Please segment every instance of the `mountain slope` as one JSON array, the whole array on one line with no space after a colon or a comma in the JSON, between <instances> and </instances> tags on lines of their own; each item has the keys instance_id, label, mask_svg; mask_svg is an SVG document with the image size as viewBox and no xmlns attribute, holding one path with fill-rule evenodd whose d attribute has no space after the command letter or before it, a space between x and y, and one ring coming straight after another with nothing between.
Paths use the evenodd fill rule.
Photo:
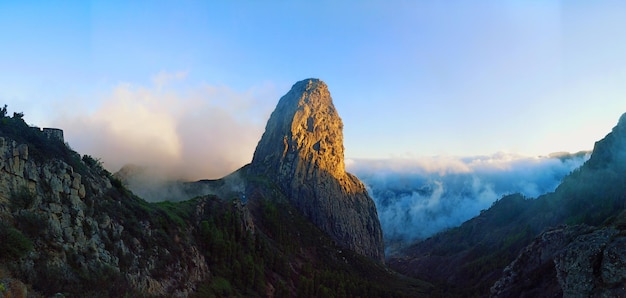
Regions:
<instances>
[{"instance_id":1,"label":"mountain slope","mask_svg":"<svg viewBox=\"0 0 626 298\"><path fill-rule=\"evenodd\" d=\"M604 139L596 143L591 157L582 167L565 177L561 185L552 193L544 195L536 199L527 199L517 195L505 197L495 203L489 209L458 227L412 245L399 254L387 259L390 266L400 272L436 283L451 289L451 295L465 295L472 293L487 295L491 287L502 275L503 269L515 259L523 248L544 230L563 224L575 225L582 224L597 226L611 223L624 208L626 197L626 164L624 157L626 153L626 115L622 115L618 124Z\"/></svg>"}]
</instances>

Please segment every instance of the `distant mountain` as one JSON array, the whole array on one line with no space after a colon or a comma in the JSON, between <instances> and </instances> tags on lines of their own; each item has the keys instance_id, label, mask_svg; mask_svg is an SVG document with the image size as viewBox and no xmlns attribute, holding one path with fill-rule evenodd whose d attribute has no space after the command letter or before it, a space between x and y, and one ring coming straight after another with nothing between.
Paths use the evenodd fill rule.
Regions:
<instances>
[{"instance_id":1,"label":"distant mountain","mask_svg":"<svg viewBox=\"0 0 626 298\"><path fill-rule=\"evenodd\" d=\"M603 140L596 142L590 159L582 166L566 177L554 192L535 199L527 199L520 195L507 196L494 203L492 207L460 226L414 244L388 259L390 266L403 273L432 282L448 290L447 295L466 296L470 294L509 297L545 295L587 296L593 294L621 295L613 290L626 277L626 262L620 263L621 255L616 256L610 249L622 241L620 236L626 228L623 213L626 203L626 114L621 117L617 126ZM576 256L589 256L591 261L580 263ZM589 279L581 286L575 286L585 279Z\"/></svg>"}]
</instances>

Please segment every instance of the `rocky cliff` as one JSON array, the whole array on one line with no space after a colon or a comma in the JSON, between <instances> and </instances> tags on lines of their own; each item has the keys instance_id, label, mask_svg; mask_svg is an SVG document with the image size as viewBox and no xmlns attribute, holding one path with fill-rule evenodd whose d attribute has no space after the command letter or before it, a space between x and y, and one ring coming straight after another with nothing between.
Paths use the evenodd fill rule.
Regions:
<instances>
[{"instance_id":1,"label":"rocky cliff","mask_svg":"<svg viewBox=\"0 0 626 298\"><path fill-rule=\"evenodd\" d=\"M491 297L555 297L559 296L568 297L625 297L626 291L623 286L626 281L626 253L623 249L626 244L623 227L615 227L595 228L583 225L562 226L551 229L538 236L531 244L524 248L518 257L508 266L504 269L503 276L494 285L491 289Z\"/></svg>"},{"instance_id":2,"label":"rocky cliff","mask_svg":"<svg viewBox=\"0 0 626 298\"><path fill-rule=\"evenodd\" d=\"M623 169L626 167L626 112L620 118L617 124L606 137L595 143L593 153L586 165L589 168L594 169L599 169L619 167Z\"/></svg>"},{"instance_id":3,"label":"rocky cliff","mask_svg":"<svg viewBox=\"0 0 626 298\"><path fill-rule=\"evenodd\" d=\"M318 227L327 233L339 244L361 254L383 261L383 247L382 232L373 200L369 196L363 184L354 176L345 172L343 138L343 124L333 104L331 96L325 83L316 79L308 79L296 83L287 94L282 97L267 123L266 129L255 151L252 163L252 172L269 177L277 184L295 206Z\"/></svg>"},{"instance_id":4,"label":"rocky cliff","mask_svg":"<svg viewBox=\"0 0 626 298\"><path fill-rule=\"evenodd\" d=\"M156 222L157 217L139 216L141 201L113 186L110 179L96 163L86 163L76 154L73 160L30 158L28 146L0 136L0 232L4 249L19 246L15 251L7 250L0 253L0 261L23 281L33 285L48 295L55 294L46 290L55 289L72 295L109 295L114 296L133 293L162 296L185 296L194 290L197 284L208 276L209 272L203 256L193 244L169 240L178 237L183 240L189 236L189 232L178 228L163 236L162 224L167 224L170 220L161 218L165 222ZM150 213L149 207L142 211Z\"/></svg>"}]
</instances>

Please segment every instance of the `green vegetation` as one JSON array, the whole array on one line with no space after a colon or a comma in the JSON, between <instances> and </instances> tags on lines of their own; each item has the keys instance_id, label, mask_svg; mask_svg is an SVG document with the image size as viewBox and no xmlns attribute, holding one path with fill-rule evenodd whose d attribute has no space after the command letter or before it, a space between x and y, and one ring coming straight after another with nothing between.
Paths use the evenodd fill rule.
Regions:
<instances>
[{"instance_id":1,"label":"green vegetation","mask_svg":"<svg viewBox=\"0 0 626 298\"><path fill-rule=\"evenodd\" d=\"M32 241L18 230L10 226L3 222L0 222L0 260L9 261L18 259L28 254L33 248Z\"/></svg>"},{"instance_id":2,"label":"green vegetation","mask_svg":"<svg viewBox=\"0 0 626 298\"><path fill-rule=\"evenodd\" d=\"M557 190L557 193L553 199L562 206L563 219L566 224L580 224L582 223L595 226L603 224L607 218L611 218L624 210L626 202L626 189L622 186L626 184L626 176L619 170L612 167L592 170L586 169L581 169L576 171L566 178ZM579 182L584 180L584 184Z\"/></svg>"},{"instance_id":3,"label":"green vegetation","mask_svg":"<svg viewBox=\"0 0 626 298\"><path fill-rule=\"evenodd\" d=\"M190 208L184 208L187 207L192 207L188 204L180 203L176 203L168 201L163 202L159 202L154 204L156 212L160 213L159 214L158 219L160 220L159 224L162 226L167 226L170 222L174 222L178 227L185 228L187 227L186 221L182 220L190 215Z\"/></svg>"},{"instance_id":4,"label":"green vegetation","mask_svg":"<svg viewBox=\"0 0 626 298\"><path fill-rule=\"evenodd\" d=\"M29 189L25 187L21 187L17 192L11 194L9 199L10 205L10 209L14 212L18 210L28 209L32 208L35 201L35 196Z\"/></svg>"},{"instance_id":5,"label":"green vegetation","mask_svg":"<svg viewBox=\"0 0 626 298\"><path fill-rule=\"evenodd\" d=\"M396 277L385 271L384 266L376 264L371 260L335 246L330 239L301 216L289 205L264 199L259 202L258 215L263 219L258 222L257 232L253 234L243 228L240 211L231 206L223 205L223 208L211 208L214 213L201 222L199 240L214 276L205 282L198 290L197 297L211 297L238 296L259 297L266 296L268 282L272 285L276 297L402 297L419 294L420 290L428 289L428 285L419 284L415 281L398 281Z\"/></svg>"},{"instance_id":6,"label":"green vegetation","mask_svg":"<svg viewBox=\"0 0 626 298\"><path fill-rule=\"evenodd\" d=\"M27 210L21 210L13 215L17 226L21 231L34 238L38 236L46 233L47 226L47 222L45 216L39 212Z\"/></svg>"},{"instance_id":7,"label":"green vegetation","mask_svg":"<svg viewBox=\"0 0 626 298\"><path fill-rule=\"evenodd\" d=\"M233 297L234 295L231 283L226 279L221 277L216 277L208 284L202 285L195 294L196 297Z\"/></svg>"},{"instance_id":8,"label":"green vegetation","mask_svg":"<svg viewBox=\"0 0 626 298\"><path fill-rule=\"evenodd\" d=\"M245 230L240 211L226 202L221 202L216 198L212 198L210 202L211 207L204 210L208 213L200 223L199 234L197 238L214 277L203 284L197 293L197 297L251 296L263 296L266 289L266 264L267 248L259 237Z\"/></svg>"},{"instance_id":9,"label":"green vegetation","mask_svg":"<svg viewBox=\"0 0 626 298\"><path fill-rule=\"evenodd\" d=\"M449 297L480 297L488 293L490 288L499 277L503 269L516 258L520 250L533 240L536 235L541 231L535 222L528 223L529 214L526 208L535 201L527 199L519 194L513 194L496 201L489 209L484 211L477 217L458 227L432 237L419 245L433 256L440 258L438 262L442 264L441 269L437 268L432 281L437 284L438 295ZM445 279L453 271L456 279L451 282Z\"/></svg>"},{"instance_id":10,"label":"green vegetation","mask_svg":"<svg viewBox=\"0 0 626 298\"><path fill-rule=\"evenodd\" d=\"M82 160L87 166L97 171L97 173L100 173L106 171L103 167L101 160L93 157L89 155L83 155Z\"/></svg>"},{"instance_id":11,"label":"green vegetation","mask_svg":"<svg viewBox=\"0 0 626 298\"><path fill-rule=\"evenodd\" d=\"M37 197L25 187L21 187L18 191L11 194L9 198L9 205L10 209L13 213L14 218L16 222L16 227L28 235L33 238L44 232L47 226L46 220L43 215L33 209L36 198Z\"/></svg>"}]
</instances>

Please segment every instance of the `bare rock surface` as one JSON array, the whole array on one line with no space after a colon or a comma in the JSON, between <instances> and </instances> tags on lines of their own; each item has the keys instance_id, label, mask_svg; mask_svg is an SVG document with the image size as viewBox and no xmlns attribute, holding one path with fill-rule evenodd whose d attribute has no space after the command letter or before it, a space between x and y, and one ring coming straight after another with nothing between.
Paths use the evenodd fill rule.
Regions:
<instances>
[{"instance_id":1,"label":"bare rock surface","mask_svg":"<svg viewBox=\"0 0 626 298\"><path fill-rule=\"evenodd\" d=\"M7 264L23 281L35 285L55 284L49 287L62 286L70 290L89 286L80 284L82 279L105 279L119 275L118 286L148 295L165 296L185 296L194 291L197 284L208 276L209 271L203 256L194 245L183 243L172 243L163 248L156 249L152 240L159 228L152 225L149 219L128 218L128 214L134 215L134 211L126 210L124 199L133 199L126 197L111 197L116 193L109 179L85 163L78 161L83 170L83 176L73 167L61 159L52 159L42 162L29 157L29 146L0 136L0 224L16 226L32 240L34 249L18 261ZM10 283L13 298L23 292L17 283ZM189 231L180 231L179 234L183 235ZM170 260L166 265L161 260ZM141 230L136 224L143 225Z\"/></svg>"},{"instance_id":2,"label":"bare rock surface","mask_svg":"<svg viewBox=\"0 0 626 298\"><path fill-rule=\"evenodd\" d=\"M308 79L296 83L288 93L282 97L267 123L266 130L255 151L252 163L253 170L258 174L266 175L277 184L295 206L317 226L331 236L337 243L354 251L382 262L384 258L382 232L374 203L361 182L354 176L345 171L343 139L343 123L334 106L326 83L316 79Z\"/></svg>"},{"instance_id":3,"label":"bare rock surface","mask_svg":"<svg viewBox=\"0 0 626 298\"><path fill-rule=\"evenodd\" d=\"M502 278L495 283L491 290L491 297L624 297L626 290L623 285L626 280L626 254L623 249L626 244L626 239L619 230L613 227L596 228L583 225L575 226L561 226L548 230L537 237L531 244L524 248L515 261L505 268Z\"/></svg>"}]
</instances>

